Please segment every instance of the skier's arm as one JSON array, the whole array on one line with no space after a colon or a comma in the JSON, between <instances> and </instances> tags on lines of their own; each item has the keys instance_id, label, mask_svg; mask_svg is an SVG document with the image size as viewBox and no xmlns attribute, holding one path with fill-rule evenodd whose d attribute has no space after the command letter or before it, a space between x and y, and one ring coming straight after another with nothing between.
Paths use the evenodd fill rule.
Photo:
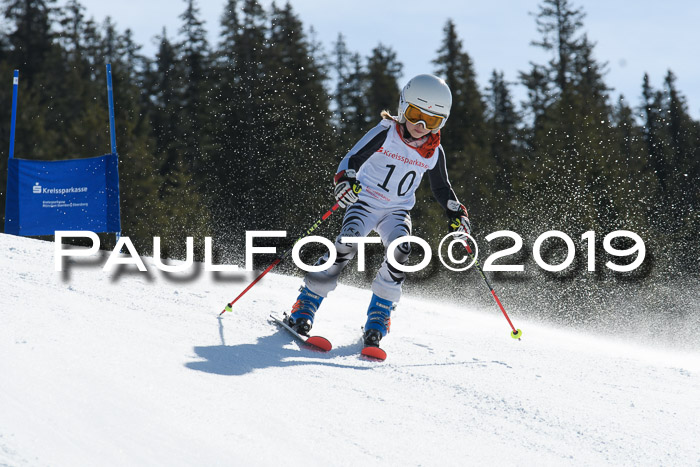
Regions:
<instances>
[{"instance_id":1,"label":"skier's arm","mask_svg":"<svg viewBox=\"0 0 700 467\"><path fill-rule=\"evenodd\" d=\"M335 192L335 197L339 205L344 208L348 207L359 199L359 194L361 190L361 186L356 178L361 166L383 145L386 139L390 126L382 121L355 144L342 160L338 168L334 178Z\"/></svg>"},{"instance_id":2,"label":"skier's arm","mask_svg":"<svg viewBox=\"0 0 700 467\"><path fill-rule=\"evenodd\" d=\"M442 146L438 146L438 159L435 167L428 172L431 189L435 198L449 216L450 207L448 207L448 201L451 200L459 204L457 197L452 188L448 176L446 166L446 158Z\"/></svg>"},{"instance_id":3,"label":"skier's arm","mask_svg":"<svg viewBox=\"0 0 700 467\"><path fill-rule=\"evenodd\" d=\"M443 208L449 220L450 231L455 231L471 234L471 227L466 209L459 201L451 186L447 173L445 155L441 145L438 148L438 159L434 168L428 172L431 189L435 198Z\"/></svg>"},{"instance_id":4,"label":"skier's arm","mask_svg":"<svg viewBox=\"0 0 700 467\"><path fill-rule=\"evenodd\" d=\"M339 174L346 170L354 170L359 173L360 168L384 143L388 133L389 127L383 120L375 127L365 134L346 155L341 162L336 173Z\"/></svg>"}]
</instances>

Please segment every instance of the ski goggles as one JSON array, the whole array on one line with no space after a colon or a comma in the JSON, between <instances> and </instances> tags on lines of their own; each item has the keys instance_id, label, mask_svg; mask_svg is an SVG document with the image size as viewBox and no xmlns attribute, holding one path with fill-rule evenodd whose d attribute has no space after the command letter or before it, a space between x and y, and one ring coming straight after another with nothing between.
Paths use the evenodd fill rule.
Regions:
<instances>
[{"instance_id":1,"label":"ski goggles","mask_svg":"<svg viewBox=\"0 0 700 467\"><path fill-rule=\"evenodd\" d=\"M445 117L428 113L409 103L404 113L404 117L412 124L418 124L419 122L423 122L427 130L434 130L439 128L445 119Z\"/></svg>"}]
</instances>

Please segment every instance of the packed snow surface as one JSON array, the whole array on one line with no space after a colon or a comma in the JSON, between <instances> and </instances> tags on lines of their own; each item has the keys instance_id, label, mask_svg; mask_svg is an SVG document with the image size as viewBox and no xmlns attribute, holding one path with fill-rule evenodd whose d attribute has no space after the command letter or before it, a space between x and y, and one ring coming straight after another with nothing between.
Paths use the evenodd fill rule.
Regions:
<instances>
[{"instance_id":1,"label":"packed snow surface","mask_svg":"<svg viewBox=\"0 0 700 467\"><path fill-rule=\"evenodd\" d=\"M102 466L279 465L698 465L700 461L700 356L630 344L555 328L511 316L524 335L520 342L510 338L508 325L496 307L476 310L464 304L436 303L405 295L392 319L392 332L382 343L389 356L383 364L360 359L360 330L371 291L341 285L322 305L313 332L329 338L336 348L324 355L301 347L286 333L267 322L268 313L288 311L296 296L300 278L269 274L220 319L217 313L249 283L251 276L216 275L195 267L184 275L162 273L145 257L148 273L138 272L135 267L109 273L102 270L105 258L77 259L62 272L54 271L54 243L1 235L0 285L0 465Z\"/></svg>"}]
</instances>

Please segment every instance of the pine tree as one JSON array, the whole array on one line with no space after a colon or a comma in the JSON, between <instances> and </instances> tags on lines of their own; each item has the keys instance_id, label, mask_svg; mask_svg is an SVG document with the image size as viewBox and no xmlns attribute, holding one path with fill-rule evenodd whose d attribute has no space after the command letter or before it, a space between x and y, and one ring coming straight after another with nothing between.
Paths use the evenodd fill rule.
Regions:
<instances>
[{"instance_id":1,"label":"pine tree","mask_svg":"<svg viewBox=\"0 0 700 467\"><path fill-rule=\"evenodd\" d=\"M690 231L691 225L696 224L698 203L699 197L697 187L697 179L700 151L700 139L697 132L698 126L689 115L685 98L676 87L676 75L669 69L664 80L663 100L664 104L663 110L666 116L665 132L669 147L667 165L669 182L668 187L670 205L668 209L669 218L669 224L686 232ZM688 236L684 239L684 243L692 243L692 239Z\"/></svg>"},{"instance_id":2,"label":"pine tree","mask_svg":"<svg viewBox=\"0 0 700 467\"><path fill-rule=\"evenodd\" d=\"M232 2L228 3L225 15L230 19L229 26L238 26L234 31L226 27L221 34L225 34L230 48L221 51L220 56L228 58L227 79L232 81L230 89L231 95L225 96L227 126L218 128L225 143L221 154L231 159L230 170L226 175L228 191L225 195L228 209L218 213L223 225L240 227L239 231L245 228L258 228L257 219L264 217L261 188L256 181L261 169L260 163L263 156L261 150L265 151L264 143L269 136L266 131L264 121L271 108L267 101L271 82L264 76L265 52L267 45L267 15L261 5L255 0L243 0L241 10ZM237 16L237 11L243 12L241 16Z\"/></svg>"},{"instance_id":3,"label":"pine tree","mask_svg":"<svg viewBox=\"0 0 700 467\"><path fill-rule=\"evenodd\" d=\"M338 134L338 146L342 152L350 149L364 134L374 121L376 123L376 116L369 108L369 85L368 74L364 67L362 59L359 54L348 49L343 35L339 34L334 46L334 55L333 66L336 82L334 97L336 112L335 123ZM391 114L396 112L395 106L392 105L383 110L389 110Z\"/></svg>"},{"instance_id":4,"label":"pine tree","mask_svg":"<svg viewBox=\"0 0 700 467\"><path fill-rule=\"evenodd\" d=\"M530 220L532 224L556 225L574 231L581 229L599 229L617 222L626 209L618 181L623 175L614 141L615 131L610 122L611 109L607 101L608 88L603 81L606 66L597 62L593 56L594 45L581 31L585 14L566 0L543 0L536 18L541 39L532 43L548 52L553 56L546 66L533 64L531 73L520 75L529 92L529 100L526 105L529 114L535 118L529 142L529 154L532 161L532 171L528 173L530 192L527 196L534 204L527 212L534 214Z\"/></svg>"},{"instance_id":5,"label":"pine tree","mask_svg":"<svg viewBox=\"0 0 700 467\"><path fill-rule=\"evenodd\" d=\"M452 93L452 106L449 118L445 126L441 131L441 141L446 153L448 171L456 193L470 211L470 216L483 227L487 229L486 212L493 212L493 204L495 194L491 188L494 177L494 162L489 155L486 126L485 107L482 95L478 87L471 57L464 49L452 20L448 20L443 29L444 35L437 58L432 61L436 65L435 74L445 80Z\"/></svg>"},{"instance_id":6,"label":"pine tree","mask_svg":"<svg viewBox=\"0 0 700 467\"><path fill-rule=\"evenodd\" d=\"M97 71L105 62L102 52L102 37L100 33L101 29L93 18L91 18L84 22L83 35L82 59L86 62L90 79L95 79Z\"/></svg>"},{"instance_id":7,"label":"pine tree","mask_svg":"<svg viewBox=\"0 0 700 467\"><path fill-rule=\"evenodd\" d=\"M333 59L332 66L335 77L335 90L333 95L334 105L334 113L333 122L339 134L342 136L348 134L350 114L351 110L350 105L352 90L350 80L351 70L351 59L352 55L348 48L342 33L339 33L336 41L333 46Z\"/></svg>"},{"instance_id":8,"label":"pine tree","mask_svg":"<svg viewBox=\"0 0 700 467\"><path fill-rule=\"evenodd\" d=\"M539 7L539 11L536 15L537 29L541 36L540 41L533 41L532 44L552 53L553 57L549 62L550 70L553 75L553 81L560 94L565 94L575 74L575 63L582 46L581 40L577 35L582 26L585 15L580 8L574 8L568 0L543 0Z\"/></svg>"},{"instance_id":9,"label":"pine tree","mask_svg":"<svg viewBox=\"0 0 700 467\"><path fill-rule=\"evenodd\" d=\"M95 97L104 95L104 82L98 82L91 68L91 64L87 58L86 42L85 38L89 24L84 17L84 8L76 1L71 1L62 9L58 11L60 27L56 35L56 44L61 52L61 73L63 79L50 81L47 85L53 88L54 98L52 117L56 119L54 123L61 126L59 145L68 157L84 157L97 154L106 153L105 144L107 114L104 107L104 101Z\"/></svg>"},{"instance_id":10,"label":"pine tree","mask_svg":"<svg viewBox=\"0 0 700 467\"><path fill-rule=\"evenodd\" d=\"M155 138L155 153L160 155L162 159L159 171L164 176L173 171L186 169L181 154L185 151L179 135L179 111L181 103L179 93L182 76L177 57L177 50L167 35L167 31L164 27L162 33L158 38L159 46L153 66L146 74L146 80L151 98L151 105L149 109L149 114Z\"/></svg>"},{"instance_id":11,"label":"pine tree","mask_svg":"<svg viewBox=\"0 0 700 467\"><path fill-rule=\"evenodd\" d=\"M398 81L402 74L403 65L398 60L395 52L391 47L380 44L373 49L371 54L367 59L367 70L366 77L367 83L368 115L370 122L374 122L383 110L389 110L393 115L396 111L398 101L399 89Z\"/></svg>"},{"instance_id":12,"label":"pine tree","mask_svg":"<svg viewBox=\"0 0 700 467\"><path fill-rule=\"evenodd\" d=\"M269 85L275 92L268 97L272 110L267 114L269 131L268 158L263 164L259 176L263 185L274 186L279 204L280 214L284 213L289 225L312 220L328 204L332 177L338 162L331 140L331 126L327 95L323 85L325 76L322 70L312 58L312 45L304 31L302 24L289 3L279 9L273 2L270 14L270 30L266 73L274 82ZM279 173L286 174L280 179Z\"/></svg>"},{"instance_id":13,"label":"pine tree","mask_svg":"<svg viewBox=\"0 0 700 467\"><path fill-rule=\"evenodd\" d=\"M618 133L616 140L619 144L619 153L628 166L630 176L638 174L645 170L647 156L645 147L643 130L638 124L633 110L627 103L625 97L621 95L613 111L612 117L612 121Z\"/></svg>"},{"instance_id":14,"label":"pine tree","mask_svg":"<svg viewBox=\"0 0 700 467\"><path fill-rule=\"evenodd\" d=\"M180 100L181 106L179 118L179 130L183 144L184 156L188 168L193 171L197 180L203 180L207 169L210 144L209 132L203 131L208 124L207 119L210 114L209 110L214 100L209 94L209 82L208 71L210 67L209 48L203 23L199 17L200 13L195 0L186 0L186 9L179 17L182 22L179 32L182 39L176 46L178 54L178 60L182 69L182 79Z\"/></svg>"},{"instance_id":15,"label":"pine tree","mask_svg":"<svg viewBox=\"0 0 700 467\"><path fill-rule=\"evenodd\" d=\"M4 0L3 11L6 27L8 31L6 40L7 50L6 55L9 72L13 69L19 69L22 98L21 111L18 116L15 153L21 157L44 159L54 159L62 157L64 139L61 131L54 122L62 121L62 107L56 103L61 97L59 80L54 79L56 75L60 76L64 70L60 48L54 41L55 37L52 25L56 15L55 0Z\"/></svg>"},{"instance_id":16,"label":"pine tree","mask_svg":"<svg viewBox=\"0 0 700 467\"><path fill-rule=\"evenodd\" d=\"M449 19L443 29L444 35L438 56L433 62L436 66L436 74L444 79L452 92L453 102L449 120L442 137L442 143L447 152L464 152L469 157L482 153L486 146L486 142L483 136L485 132L485 108L481 94L478 87L471 57L463 49L462 40L457 36L456 25Z\"/></svg>"},{"instance_id":17,"label":"pine tree","mask_svg":"<svg viewBox=\"0 0 700 467\"><path fill-rule=\"evenodd\" d=\"M256 2L228 0L220 17L221 33L219 43L214 53L215 59L213 87L216 91L216 101L212 103L212 111L219 116L213 123L216 147L212 154L211 174L214 179L211 186L214 193L212 210L217 220L217 235L222 246L240 242L240 233L252 223L256 210L253 203L256 201L254 179L257 168L258 147L255 143L263 139L261 114L266 111L261 108L259 114L255 109L255 103L260 95L265 93L258 88L262 75L260 69L263 58L267 18L264 11Z\"/></svg>"},{"instance_id":18,"label":"pine tree","mask_svg":"<svg viewBox=\"0 0 700 467\"><path fill-rule=\"evenodd\" d=\"M83 50L83 37L85 30L85 14L84 16L85 7L80 4L78 0L69 0L63 10L63 14L59 22L61 26L61 32L58 37L58 42L66 53L66 59L74 63L74 65L80 65L81 57Z\"/></svg>"},{"instance_id":19,"label":"pine tree","mask_svg":"<svg viewBox=\"0 0 700 467\"><path fill-rule=\"evenodd\" d=\"M247 126L245 113L241 106L241 78L238 72L240 65L237 50L241 25L238 0L228 0L220 19L221 33L219 42L214 52L212 76L212 86L216 97L211 104L211 112L219 116L210 125L214 140L214 147L211 154L209 173L210 186L213 193L211 210L219 221L217 237L230 231L232 214L243 209L238 203L242 172L245 161L244 152L239 150L244 143L242 136Z\"/></svg>"},{"instance_id":20,"label":"pine tree","mask_svg":"<svg viewBox=\"0 0 700 467\"><path fill-rule=\"evenodd\" d=\"M13 25L13 29L8 35L8 41L10 48L8 59L14 67L22 70L23 79L31 86L39 73L46 71L46 65L54 49L54 35L51 29L55 7L55 0L4 0L3 10L4 18Z\"/></svg>"},{"instance_id":21,"label":"pine tree","mask_svg":"<svg viewBox=\"0 0 700 467\"><path fill-rule=\"evenodd\" d=\"M622 94L613 110L611 121L616 131L613 140L617 146L611 151L620 158L616 168L619 172L618 185L618 190L628 194L620 197L627 200L627 212L625 217L633 220L635 232L646 237L648 220L656 202L654 200L658 195L658 183L656 175L648 166L648 158L643 129L638 123L633 110L627 103Z\"/></svg>"},{"instance_id":22,"label":"pine tree","mask_svg":"<svg viewBox=\"0 0 700 467\"><path fill-rule=\"evenodd\" d=\"M665 108L668 119L666 127L672 150L670 162L674 176L675 186L683 195L692 193L691 185L688 184L690 174L697 165L698 143L695 124L689 114L685 98L676 87L676 75L669 69L664 80L664 94Z\"/></svg>"},{"instance_id":23,"label":"pine tree","mask_svg":"<svg viewBox=\"0 0 700 467\"><path fill-rule=\"evenodd\" d=\"M643 76L641 114L643 118L643 138L646 149L647 157L644 171L654 175L659 184L650 202L649 216L653 231L654 245L664 257L666 270L672 272L675 266L681 266L682 270L697 270L699 248L695 247L696 243L694 239L700 223L698 216L699 197L695 186L700 175L698 160L700 141L697 122L693 121L688 114L685 99L676 88L674 74L669 70L664 80L663 90L653 89L648 74Z\"/></svg>"},{"instance_id":24,"label":"pine tree","mask_svg":"<svg viewBox=\"0 0 700 467\"><path fill-rule=\"evenodd\" d=\"M486 98L487 106L487 124L489 129L490 157L494 162L494 167L497 172L495 188L499 191L509 194L518 189L520 184L519 180L522 164L521 146L519 142L521 136L519 128L521 122L520 117L513 104L509 88L509 84L505 81L503 72L498 72L494 70L491 76Z\"/></svg>"},{"instance_id":25,"label":"pine tree","mask_svg":"<svg viewBox=\"0 0 700 467\"><path fill-rule=\"evenodd\" d=\"M345 150L349 150L366 132L370 125L370 121L376 121L376 113L374 116L369 108L368 90L369 82L362 58L359 53L352 53L349 60L350 64L347 85L348 94L347 99L348 106L346 110L347 116L344 139L345 145Z\"/></svg>"},{"instance_id":26,"label":"pine tree","mask_svg":"<svg viewBox=\"0 0 700 467\"><path fill-rule=\"evenodd\" d=\"M593 56L593 51L596 44L589 41L587 35L584 34L579 45L578 52L574 57L574 71L571 84L578 96L580 96L580 109L583 114L596 114L596 116L605 116L608 110L607 101L607 95L611 89L606 85L603 78L606 73L607 63L598 63Z\"/></svg>"},{"instance_id":27,"label":"pine tree","mask_svg":"<svg viewBox=\"0 0 700 467\"><path fill-rule=\"evenodd\" d=\"M642 113L644 117L644 137L646 144L650 170L654 171L657 175L659 183L661 197L666 197L668 190L670 172L667 161L667 145L663 133L663 127L665 123L663 119L662 101L663 97L661 92L653 89L650 83L649 76L645 73L643 78L642 91Z\"/></svg>"},{"instance_id":28,"label":"pine tree","mask_svg":"<svg viewBox=\"0 0 700 467\"><path fill-rule=\"evenodd\" d=\"M523 110L532 123L527 129L525 141L530 149L535 152L537 142L539 142L543 136L545 128L550 124L548 110L553 102L552 82L549 79L547 70L544 66L531 63L531 68L529 72L520 72L518 77L527 90L527 104Z\"/></svg>"}]
</instances>

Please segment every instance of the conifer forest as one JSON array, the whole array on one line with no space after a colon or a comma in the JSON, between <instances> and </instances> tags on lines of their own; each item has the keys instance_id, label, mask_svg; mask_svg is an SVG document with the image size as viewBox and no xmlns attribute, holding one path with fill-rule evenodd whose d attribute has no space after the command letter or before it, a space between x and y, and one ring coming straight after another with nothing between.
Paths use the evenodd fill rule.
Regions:
<instances>
[{"instance_id":1,"label":"conifer forest","mask_svg":"<svg viewBox=\"0 0 700 467\"><path fill-rule=\"evenodd\" d=\"M241 262L246 230L287 230L288 238L269 241L284 250L334 204L332 180L341 157L379 120L382 109L395 115L401 86L408 80L388 38L371 50L350 50L342 34L331 44L319 43L289 3L264 7L254 0L229 0L222 5L218 42L209 41L195 0L175 3L182 9L179 31L161 30L156 56L145 56L127 28L123 30L110 19L91 20L78 0L70 0L59 8L54 0L3 0L0 40L0 208L4 217L13 69L20 71L15 157L50 160L96 156L110 152L104 64L112 63L121 192L122 235L129 236L141 254L152 255L152 237L161 236L164 257L183 258L186 236L195 237L196 257L201 260L205 236L214 238L217 263ZM550 60L520 71L518 83L506 81L502 70L492 70L487 88L478 85L473 62L453 21L447 20L429 72L445 79L453 94L452 112L441 136L453 189L467 208L483 255L513 245L506 239L489 244L483 237L494 231L511 230L523 237L524 248L503 262L526 264L527 274L494 273L494 285L503 289L503 302L514 308L571 322L602 321L602 312L626 304L628 315L663 306L666 314L682 315L693 311L673 290L697 278L700 264L700 123L691 116L688 103L672 69L660 83L639 75L639 94L621 97L606 84L606 64L596 60L595 37L587 37L583 1L543 0L527 21L536 21L538 36L521 38L547 53ZM460 276L441 269L437 265L408 278L405 289L487 302L475 271ZM577 250L575 265L559 274L548 273L532 267L532 244L541 232L560 229L574 240ZM602 248L604 234L618 230L631 230L645 240L647 255L643 266L628 274L615 273L603 265L611 259ZM412 215L415 234L435 246L447 232L447 220L424 179ZM376 246L366 274L348 271L346 280L368 284L381 260L381 247ZM586 244L580 238L588 231L596 232L597 271L586 270ZM336 215L317 233L333 241L343 218ZM589 303L588 315L567 316L567 303ZM524 86L528 93L524 102L514 102L513 86ZM562 262L555 242L545 254L551 263ZM291 263L281 270L301 275ZM309 259L321 252L309 248Z\"/></svg>"}]
</instances>

